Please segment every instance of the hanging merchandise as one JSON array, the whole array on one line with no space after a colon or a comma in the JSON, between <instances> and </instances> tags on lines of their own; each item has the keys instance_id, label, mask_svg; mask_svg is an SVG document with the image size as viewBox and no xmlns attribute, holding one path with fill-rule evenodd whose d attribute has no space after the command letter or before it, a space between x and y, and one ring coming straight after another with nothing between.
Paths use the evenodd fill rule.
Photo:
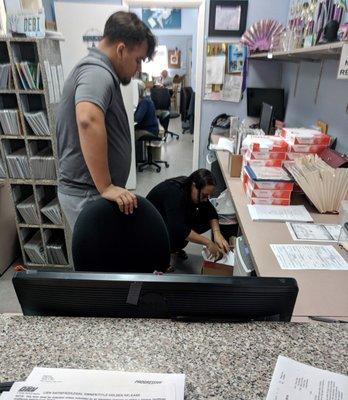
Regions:
<instances>
[{"instance_id":1,"label":"hanging merchandise","mask_svg":"<svg viewBox=\"0 0 348 400\"><path fill-rule=\"evenodd\" d=\"M226 43L208 43L206 57L205 86L205 100L220 100L240 103L246 84L245 83L247 68L247 48L243 45L239 43L228 44Z\"/></svg>"},{"instance_id":2,"label":"hanging merchandise","mask_svg":"<svg viewBox=\"0 0 348 400\"><path fill-rule=\"evenodd\" d=\"M262 20L253 24L250 28L246 30L241 39L241 43L247 46L251 53L262 52L266 52L272 50L278 50L280 46L281 39L284 34L285 30L284 26L277 21L273 20Z\"/></svg>"}]
</instances>

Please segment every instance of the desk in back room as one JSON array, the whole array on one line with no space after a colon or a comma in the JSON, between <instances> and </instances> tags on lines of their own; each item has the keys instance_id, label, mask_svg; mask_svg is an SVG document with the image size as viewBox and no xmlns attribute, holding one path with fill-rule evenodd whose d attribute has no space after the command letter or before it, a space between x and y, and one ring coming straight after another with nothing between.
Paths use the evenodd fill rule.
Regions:
<instances>
[{"instance_id":1,"label":"desk in back room","mask_svg":"<svg viewBox=\"0 0 348 400\"><path fill-rule=\"evenodd\" d=\"M249 246L257 275L264 277L292 277L297 280L299 291L293 314L293 321L305 320L310 316L318 316L348 320L348 271L328 270L287 270L281 269L271 249L270 244L290 244L294 243L285 223L252 221L247 208L247 199L242 187L241 178L230 178L228 168L228 152L218 151L217 156L222 173L233 200L241 230ZM339 223L339 216L310 212L315 222L337 224ZM348 257L347 253L334 243L335 247L346 260ZM323 244L333 244L323 242Z\"/></svg>"}]
</instances>

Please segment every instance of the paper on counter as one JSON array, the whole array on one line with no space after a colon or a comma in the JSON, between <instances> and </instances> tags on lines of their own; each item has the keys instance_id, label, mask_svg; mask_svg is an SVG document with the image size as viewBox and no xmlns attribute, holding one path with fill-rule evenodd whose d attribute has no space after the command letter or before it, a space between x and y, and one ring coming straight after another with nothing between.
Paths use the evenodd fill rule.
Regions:
<instances>
[{"instance_id":1,"label":"paper on counter","mask_svg":"<svg viewBox=\"0 0 348 400\"><path fill-rule=\"evenodd\" d=\"M303 205L295 206L266 205L250 205L249 203L248 207L249 213L252 220L269 221L286 221L307 222L311 222L314 220L309 213Z\"/></svg>"},{"instance_id":2,"label":"paper on counter","mask_svg":"<svg viewBox=\"0 0 348 400\"><path fill-rule=\"evenodd\" d=\"M209 149L212 150L218 151L220 150L224 151L228 151L232 154L234 154L235 150L235 146L233 141L227 138L221 137L223 138L219 138L219 140L217 144L210 144Z\"/></svg>"},{"instance_id":3,"label":"paper on counter","mask_svg":"<svg viewBox=\"0 0 348 400\"><path fill-rule=\"evenodd\" d=\"M142 385L146 383L165 384L173 386L175 389L175 400L181 400L184 398L185 374L169 374L149 373L127 372L123 372L104 370L88 370L78 369L56 368L46 368L36 367L30 374L25 382L38 385L44 382L49 382L52 386L59 385L64 382L75 382L81 384L92 381L96 381L107 388L111 381L116 385Z\"/></svg>"},{"instance_id":4,"label":"paper on counter","mask_svg":"<svg viewBox=\"0 0 348 400\"><path fill-rule=\"evenodd\" d=\"M348 378L347 376L317 368L304 364L283 356L279 356L273 374L266 400L278 400L282 399L291 400L339 400L347 398L348 394Z\"/></svg>"},{"instance_id":5,"label":"paper on counter","mask_svg":"<svg viewBox=\"0 0 348 400\"><path fill-rule=\"evenodd\" d=\"M291 223L287 222L286 224L292 237L296 241L316 241L337 242L339 238L341 230L341 225L327 224L298 223ZM343 232L342 240L348 240L348 235Z\"/></svg>"},{"instance_id":6,"label":"paper on counter","mask_svg":"<svg viewBox=\"0 0 348 400\"><path fill-rule=\"evenodd\" d=\"M69 382L62 382L56 385L48 383L42 383L34 385L29 382L15 382L7 396L7 400L28 400L39 399L62 400L135 400L175 400L175 394L174 385L165 384L158 384L130 385L115 383L111 380L108 384L92 381L76 382L71 379Z\"/></svg>"},{"instance_id":7,"label":"paper on counter","mask_svg":"<svg viewBox=\"0 0 348 400\"><path fill-rule=\"evenodd\" d=\"M224 254L222 258L218 260L215 261L214 257L213 257L205 246L204 245L202 252L202 256L205 261L209 261L214 262L218 264L221 264L230 266L234 266L234 263L235 259L233 251L230 250L228 253Z\"/></svg>"},{"instance_id":8,"label":"paper on counter","mask_svg":"<svg viewBox=\"0 0 348 400\"><path fill-rule=\"evenodd\" d=\"M308 270L309 269L332 270L348 270L348 264L344 259L337 251L334 247L330 245L326 246L322 245L303 245L293 244L295 245L287 244L284 245L280 244L270 244L271 248L276 257L279 264L282 269Z\"/></svg>"}]
</instances>

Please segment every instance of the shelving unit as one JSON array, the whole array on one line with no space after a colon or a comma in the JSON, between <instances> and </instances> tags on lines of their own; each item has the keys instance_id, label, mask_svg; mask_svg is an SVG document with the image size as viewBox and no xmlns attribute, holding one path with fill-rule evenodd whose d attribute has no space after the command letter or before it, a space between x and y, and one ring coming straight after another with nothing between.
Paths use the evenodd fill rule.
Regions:
<instances>
[{"instance_id":1,"label":"shelving unit","mask_svg":"<svg viewBox=\"0 0 348 400\"><path fill-rule=\"evenodd\" d=\"M24 263L28 268L58 270L67 270L72 269L72 259L70 247L66 245L71 243L70 232L66 225L59 206L59 215L61 223L54 223L42 212L42 208L57 198L57 149L55 133L55 113L58 99L56 93L52 93L53 86L51 70L47 70L47 61L50 68L57 68L61 66L61 59L58 39L7 38L0 38L0 48L1 52L0 63L11 63L13 87L6 89L0 89L0 110L12 109L18 110L19 124L19 135L5 134L0 125L0 181L3 177L11 186L12 197L14 202L17 228ZM33 90L24 88L16 67L15 63L25 61L39 64L41 75L39 89ZM28 112L39 112L44 111L47 121L50 134L41 136L35 134L23 113ZM12 155L19 150L23 160L28 166L28 170L25 176L20 176L11 171L9 164ZM33 238L40 244L40 251L39 258L43 257L41 262L35 262L28 251L28 246ZM52 241L63 248L64 262L55 262L52 253ZM29 203L33 210L32 219L25 220L21 206L22 202ZM40 167L43 157L45 165L50 162L51 169L49 173Z\"/></svg>"},{"instance_id":2,"label":"shelving unit","mask_svg":"<svg viewBox=\"0 0 348 400\"><path fill-rule=\"evenodd\" d=\"M325 44L304 48L295 49L290 52L282 52L284 51L258 53L250 55L248 59L257 60L266 60L270 61L275 60L290 62L310 61L319 61L325 59L337 59L340 57L343 45L348 42L333 42L335 43Z\"/></svg>"}]
</instances>

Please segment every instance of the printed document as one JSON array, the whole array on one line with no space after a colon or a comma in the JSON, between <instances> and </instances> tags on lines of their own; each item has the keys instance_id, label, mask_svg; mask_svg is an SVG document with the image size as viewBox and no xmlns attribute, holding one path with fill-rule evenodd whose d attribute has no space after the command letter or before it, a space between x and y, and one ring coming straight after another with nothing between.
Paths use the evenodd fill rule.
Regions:
<instances>
[{"instance_id":1,"label":"printed document","mask_svg":"<svg viewBox=\"0 0 348 400\"><path fill-rule=\"evenodd\" d=\"M224 80L225 72L225 66L226 58L223 54L218 56L210 56L206 57L206 85L215 84L223 84Z\"/></svg>"},{"instance_id":2,"label":"printed document","mask_svg":"<svg viewBox=\"0 0 348 400\"><path fill-rule=\"evenodd\" d=\"M296 241L316 241L337 242L340 236L342 225L326 224L297 223L287 222L286 224L292 237ZM346 241L348 240L348 235L342 231L341 240Z\"/></svg>"},{"instance_id":3,"label":"printed document","mask_svg":"<svg viewBox=\"0 0 348 400\"><path fill-rule=\"evenodd\" d=\"M274 371L266 400L278 400L282 399L291 400L342 400L348 398L348 377L344 375L320 369L304 364L283 356L279 356Z\"/></svg>"},{"instance_id":4,"label":"printed document","mask_svg":"<svg viewBox=\"0 0 348 400\"><path fill-rule=\"evenodd\" d=\"M280 244L270 244L271 248L276 257L279 264L282 269L290 269L305 270L310 269L333 270L348 270L348 264L332 245L303 245L293 244L295 245L287 244L284 245Z\"/></svg>"},{"instance_id":5,"label":"printed document","mask_svg":"<svg viewBox=\"0 0 348 400\"><path fill-rule=\"evenodd\" d=\"M115 386L124 385L135 387L147 385L153 386L158 385L168 385L174 387L175 400L182 400L184 397L185 374L167 374L149 373L127 372L123 372L104 370L88 370L78 369L56 368L47 368L35 367L27 378L26 383L35 384L49 383L53 386L58 386L62 383L67 383L74 382L82 385L91 382L97 382L107 388L111 381Z\"/></svg>"},{"instance_id":6,"label":"printed document","mask_svg":"<svg viewBox=\"0 0 348 400\"><path fill-rule=\"evenodd\" d=\"M42 383L35 385L29 382L16 382L8 393L7 400L40 400L38 399L52 400L132 400L136 399L141 400L175 400L175 394L174 386L165 384L153 385L149 384L145 385L123 385L115 384L112 380L107 384L94 381L74 382L71 378L70 382L61 383L54 385L47 383Z\"/></svg>"},{"instance_id":7,"label":"printed document","mask_svg":"<svg viewBox=\"0 0 348 400\"><path fill-rule=\"evenodd\" d=\"M314 220L303 205L295 206L289 206L267 205L248 205L249 214L252 220L269 221L290 221L311 222Z\"/></svg>"}]
</instances>

